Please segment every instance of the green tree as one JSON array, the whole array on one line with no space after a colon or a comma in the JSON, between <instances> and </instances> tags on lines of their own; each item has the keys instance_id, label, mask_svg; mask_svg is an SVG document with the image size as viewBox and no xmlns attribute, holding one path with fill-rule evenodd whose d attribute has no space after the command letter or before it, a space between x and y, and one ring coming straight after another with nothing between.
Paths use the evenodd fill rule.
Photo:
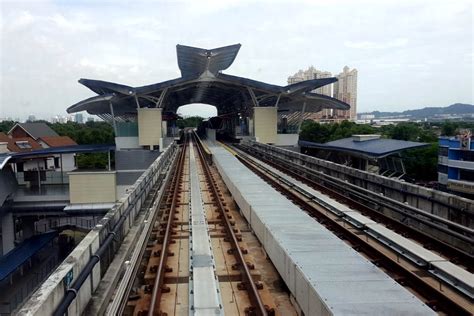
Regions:
<instances>
[{"instance_id":1,"label":"green tree","mask_svg":"<svg viewBox=\"0 0 474 316\"><path fill-rule=\"evenodd\" d=\"M422 129L415 124L413 123L400 123L386 130L386 135L389 138L400 140L411 141L417 141L419 137Z\"/></svg>"},{"instance_id":2,"label":"green tree","mask_svg":"<svg viewBox=\"0 0 474 316\"><path fill-rule=\"evenodd\" d=\"M303 122L301 129L300 135L300 139L303 140L321 143L349 137L353 135L360 134L372 134L376 132L376 129L366 124L357 124L353 122L345 121L340 123L326 124L322 124L309 120Z\"/></svg>"},{"instance_id":3,"label":"green tree","mask_svg":"<svg viewBox=\"0 0 474 316\"><path fill-rule=\"evenodd\" d=\"M8 121L1 121L0 124L0 132L6 133L14 126L16 122L14 121L6 120Z\"/></svg>"},{"instance_id":4,"label":"green tree","mask_svg":"<svg viewBox=\"0 0 474 316\"><path fill-rule=\"evenodd\" d=\"M320 124L311 120L308 120L303 122L301 126L300 139L302 140L320 143L323 143L328 141L331 135L330 126L325 124Z\"/></svg>"},{"instance_id":5,"label":"green tree","mask_svg":"<svg viewBox=\"0 0 474 316\"><path fill-rule=\"evenodd\" d=\"M405 167L407 175L409 176L417 181L437 181L438 150L438 143L431 143L429 147L408 150L402 153L402 157Z\"/></svg>"},{"instance_id":6,"label":"green tree","mask_svg":"<svg viewBox=\"0 0 474 316\"><path fill-rule=\"evenodd\" d=\"M105 122L88 122L85 124L80 124L73 122L68 122L66 123L58 123L50 124L50 127L61 136L68 136L80 145L89 144L114 144L114 134L112 126ZM108 166L108 153L88 153L86 154L79 154L76 156L78 168L81 169L106 169ZM112 154L111 161L113 165L114 157Z\"/></svg>"},{"instance_id":7,"label":"green tree","mask_svg":"<svg viewBox=\"0 0 474 316\"><path fill-rule=\"evenodd\" d=\"M192 127L197 127L200 125L203 120L203 118L199 116L191 116L181 119L177 120L177 122L176 123L179 128Z\"/></svg>"},{"instance_id":8,"label":"green tree","mask_svg":"<svg viewBox=\"0 0 474 316\"><path fill-rule=\"evenodd\" d=\"M57 132L60 136L68 136L72 139L79 144L114 144L114 134L113 129L111 125L105 122L88 122L85 124L80 124L73 122L68 122L66 123L56 123L50 124L50 127Z\"/></svg>"},{"instance_id":9,"label":"green tree","mask_svg":"<svg viewBox=\"0 0 474 316\"><path fill-rule=\"evenodd\" d=\"M441 126L441 135L446 136L454 136L456 135L456 131L458 127L458 124L449 121L445 121Z\"/></svg>"}]
</instances>

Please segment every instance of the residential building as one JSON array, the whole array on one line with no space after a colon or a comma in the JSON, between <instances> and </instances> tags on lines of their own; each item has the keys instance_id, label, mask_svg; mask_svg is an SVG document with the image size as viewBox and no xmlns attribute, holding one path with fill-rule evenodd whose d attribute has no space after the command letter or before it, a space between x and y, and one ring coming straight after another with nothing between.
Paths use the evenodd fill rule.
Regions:
<instances>
[{"instance_id":1,"label":"residential building","mask_svg":"<svg viewBox=\"0 0 474 316\"><path fill-rule=\"evenodd\" d=\"M350 106L350 110L335 110L335 116L340 119L356 120L357 110L357 77L358 73L355 68L351 70L348 66L345 66L342 72L335 77L339 80L334 83L333 97L338 99L349 104Z\"/></svg>"},{"instance_id":2,"label":"residential building","mask_svg":"<svg viewBox=\"0 0 474 316\"><path fill-rule=\"evenodd\" d=\"M76 113L74 117L74 121L77 123L82 124L84 123L84 118L82 113Z\"/></svg>"},{"instance_id":3,"label":"residential building","mask_svg":"<svg viewBox=\"0 0 474 316\"><path fill-rule=\"evenodd\" d=\"M438 181L441 187L459 195L465 196L470 198L474 197L474 143L472 139L470 131L465 131L455 137L439 137L439 144L438 169Z\"/></svg>"},{"instance_id":4,"label":"residential building","mask_svg":"<svg viewBox=\"0 0 474 316\"><path fill-rule=\"evenodd\" d=\"M0 144L2 144L2 151L7 152L26 152L55 147L75 146L77 143L67 136L60 136L44 123L16 123L8 133L0 133ZM17 179L20 184L28 181L33 186L38 180L36 174L42 171L41 177L43 182L49 176L54 177L54 172L63 173L76 169L75 155L72 152L67 154L46 154L35 159L31 159L20 163L14 164L14 170L17 175ZM49 175L44 172L53 172Z\"/></svg>"},{"instance_id":5,"label":"residential building","mask_svg":"<svg viewBox=\"0 0 474 316\"><path fill-rule=\"evenodd\" d=\"M292 76L288 77L288 84L292 84L303 81L307 80L327 78L333 77L332 76L331 72L318 70L314 66L310 66L307 70L300 70ZM311 114L310 119L317 120L326 119L332 117L333 109L323 109L322 111L315 113ZM311 91L311 92L328 96L332 97L332 84L329 84L317 89Z\"/></svg>"},{"instance_id":6,"label":"residential building","mask_svg":"<svg viewBox=\"0 0 474 316\"><path fill-rule=\"evenodd\" d=\"M308 117L309 118L318 121L330 121L353 120L357 120L357 70L355 69L350 70L349 66L345 66L342 72L335 77L339 80L333 84L324 86L320 88L316 89L310 92L326 95L340 100L347 103L351 106L350 110L341 110L325 109ZM324 78L328 78L332 77L331 72L319 70L311 66L306 70L300 70L292 76L288 77L288 85L307 80Z\"/></svg>"}]
</instances>

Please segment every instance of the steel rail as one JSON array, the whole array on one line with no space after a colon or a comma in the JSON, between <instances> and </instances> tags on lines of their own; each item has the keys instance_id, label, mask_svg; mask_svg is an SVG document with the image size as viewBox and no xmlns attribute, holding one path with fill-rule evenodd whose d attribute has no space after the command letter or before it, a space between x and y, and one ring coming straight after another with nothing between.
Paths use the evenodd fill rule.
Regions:
<instances>
[{"instance_id":1,"label":"steel rail","mask_svg":"<svg viewBox=\"0 0 474 316\"><path fill-rule=\"evenodd\" d=\"M225 208L219 196L219 193L209 166L206 162L206 157L203 152L202 144L199 140L198 136L193 132L193 136L196 141L198 151L206 178L208 179L211 187L212 194L214 195L215 201L222 216L225 222L225 226L228 233L231 238L231 240L234 250L233 252L243 270L243 276L248 286L247 289L249 293L249 297L251 302L256 309L254 314L260 316L268 315L267 310L258 292L257 287L254 282L249 268L244 259L243 253L238 243L238 240L236 236L231 223L226 213Z\"/></svg>"},{"instance_id":2,"label":"steel rail","mask_svg":"<svg viewBox=\"0 0 474 316\"><path fill-rule=\"evenodd\" d=\"M395 204L395 206L409 210L415 213L412 216L416 214L423 216L445 225L454 230L460 232L459 238L466 238L466 236L460 234L474 235L474 229L468 227L451 221L404 203L376 193L372 191L344 181L335 177L313 170L304 166L294 165L293 163L292 167L311 174L317 177L321 176L329 180L323 180L325 181L332 182L331 184L346 186L348 190L355 194L362 194L367 197L366 195L370 195L374 196L378 199L385 200L389 203ZM280 158L272 157L276 160L280 160L282 164L289 164ZM472 238L464 241L473 242ZM394 206L386 205L387 207L394 208ZM426 222L427 225L430 225L430 222ZM356 191L362 191L360 193Z\"/></svg>"},{"instance_id":3,"label":"steel rail","mask_svg":"<svg viewBox=\"0 0 474 316\"><path fill-rule=\"evenodd\" d=\"M109 231L99 248L91 257L87 263L80 272L78 276L67 290L64 296L53 314L55 316L61 316L67 314L68 308L77 296L82 286L92 272L97 263L99 263L103 255L110 251L109 248L114 241L118 242L117 236L122 232L125 221L129 215L134 209L138 201L142 198L146 191L141 189L140 193L135 196L119 219ZM145 185L152 181L151 178L145 183Z\"/></svg>"},{"instance_id":4,"label":"steel rail","mask_svg":"<svg viewBox=\"0 0 474 316\"><path fill-rule=\"evenodd\" d=\"M456 206L450 203L428 197L418 193L408 191L400 187L397 192L402 194L406 194L406 195L424 198L431 202L436 202L436 203L453 210L461 211L466 213L466 215L472 218L474 216L474 212L461 207ZM318 166L318 168L331 171L330 167L318 165L316 162L309 162L309 164ZM380 186L385 189L394 189L391 186L384 183L376 183ZM261 144L256 144L251 147L264 148L271 145ZM275 150L279 154L284 157L289 157L286 153ZM344 175L348 176L353 179L359 179L352 175L346 174ZM325 160L323 159L310 156L312 158L316 160ZM372 180L368 180L371 184L375 182ZM304 153L299 155L305 155Z\"/></svg>"},{"instance_id":5,"label":"steel rail","mask_svg":"<svg viewBox=\"0 0 474 316\"><path fill-rule=\"evenodd\" d=\"M176 170L179 159L173 159L173 163L165 170L160 172L165 175L162 181L150 200L147 213L144 216L144 223L142 227L143 231L137 241L137 248L132 253L130 259L130 263L127 268L122 279L119 284L113 298L106 311L106 315L122 315L126 307L130 293L132 289L133 282L137 276L140 267L140 263L146 250L146 241L149 240L152 231L153 225L158 215L158 210L162 201L166 198L166 189L171 185L172 179L172 171Z\"/></svg>"},{"instance_id":6,"label":"steel rail","mask_svg":"<svg viewBox=\"0 0 474 316\"><path fill-rule=\"evenodd\" d=\"M160 260L154 282L148 314L150 316L157 315L159 312L160 302L162 293L162 289L165 273L166 263L168 256L168 247L170 243L172 226L174 218L174 213L177 206L177 202L179 193L179 188L181 184L180 179L182 176L186 153L186 148L188 144L187 138L185 134L183 145L182 146L178 164L175 175L174 180L173 194L172 201L168 215L162 246L160 253Z\"/></svg>"},{"instance_id":7,"label":"steel rail","mask_svg":"<svg viewBox=\"0 0 474 316\"><path fill-rule=\"evenodd\" d=\"M474 230L464 226L439 217L403 203L375 193L371 191L352 184L306 167L293 164L291 166L281 158L272 157L273 161L266 158L260 158L265 162L302 181L313 187L321 189L356 204L378 217L382 217L385 219L398 226L402 226L418 236L426 238L440 246L440 250L444 252L447 248L449 253L454 253L458 257L471 269L472 265L473 254L472 254L426 232L419 231L414 227L392 218L365 205L361 204L362 203L343 194L346 193L351 193L361 199L372 203L386 207L397 213L410 218L468 244L472 244L474 241L472 237ZM303 174L308 174L317 178L329 186L317 183ZM330 185L337 187L343 186L346 190L342 193L337 190L328 188ZM462 233L453 231L443 226L443 224L455 229L462 230ZM247 155L250 150L244 146L239 146ZM419 217L425 216L439 222L437 223ZM377 199L387 200L388 202L381 201ZM363 192L357 192L358 189ZM407 208L408 211L402 210ZM259 152L256 154L263 154ZM390 205L392 203L397 205ZM414 215L410 211L415 213Z\"/></svg>"},{"instance_id":8,"label":"steel rail","mask_svg":"<svg viewBox=\"0 0 474 316\"><path fill-rule=\"evenodd\" d=\"M434 306L437 302L444 311L458 315L471 315L470 307L460 304L459 301L447 296L442 289L430 284L425 280L426 276L420 276L411 271L396 260L392 259L389 254L391 250L382 251L370 243L363 237L348 229L335 218L331 216L332 212L321 211L312 204L300 195L301 193L293 190L289 185L280 183L279 180L271 175L255 162L241 154L236 156L242 163L293 201L313 216L324 221L324 224L330 228L352 244L361 250L372 259L375 260L382 266L409 285ZM323 204L318 206L325 209Z\"/></svg>"}]
</instances>

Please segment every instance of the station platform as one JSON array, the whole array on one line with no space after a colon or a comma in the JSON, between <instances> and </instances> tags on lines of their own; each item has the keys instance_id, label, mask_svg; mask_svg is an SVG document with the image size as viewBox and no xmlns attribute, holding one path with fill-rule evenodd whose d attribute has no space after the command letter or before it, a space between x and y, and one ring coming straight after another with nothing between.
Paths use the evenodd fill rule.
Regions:
<instances>
[{"instance_id":1,"label":"station platform","mask_svg":"<svg viewBox=\"0 0 474 316\"><path fill-rule=\"evenodd\" d=\"M286 198L237 160L231 152L214 142L206 142L207 146L212 153L214 162L234 199L274 265L278 271L303 312L307 315L373 315L377 314L390 315L435 315L434 311L377 267Z\"/></svg>"}]
</instances>

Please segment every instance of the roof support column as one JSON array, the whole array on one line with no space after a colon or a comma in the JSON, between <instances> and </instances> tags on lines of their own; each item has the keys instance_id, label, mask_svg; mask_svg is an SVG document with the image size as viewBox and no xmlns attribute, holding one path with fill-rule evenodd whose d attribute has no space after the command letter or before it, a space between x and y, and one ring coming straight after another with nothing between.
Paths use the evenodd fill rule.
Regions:
<instances>
[{"instance_id":1,"label":"roof support column","mask_svg":"<svg viewBox=\"0 0 474 316\"><path fill-rule=\"evenodd\" d=\"M249 93L249 95L250 95L253 102L254 107L259 107L259 103L255 95L255 94L251 88L247 87L247 89Z\"/></svg>"},{"instance_id":2,"label":"roof support column","mask_svg":"<svg viewBox=\"0 0 474 316\"><path fill-rule=\"evenodd\" d=\"M169 88L165 88L160 95L160 96L157 102L156 103L156 108L162 108L162 104L167 93L168 89Z\"/></svg>"},{"instance_id":3,"label":"roof support column","mask_svg":"<svg viewBox=\"0 0 474 316\"><path fill-rule=\"evenodd\" d=\"M118 137L117 128L115 118L113 105L112 101L109 100L109 104L112 117L113 123L113 127L115 135L115 137Z\"/></svg>"},{"instance_id":4,"label":"roof support column","mask_svg":"<svg viewBox=\"0 0 474 316\"><path fill-rule=\"evenodd\" d=\"M298 124L297 134L299 134L301 130L301 127L303 120L306 107L306 100L303 104L302 110L300 116Z\"/></svg>"},{"instance_id":5,"label":"roof support column","mask_svg":"<svg viewBox=\"0 0 474 316\"><path fill-rule=\"evenodd\" d=\"M275 107L279 107L278 106L280 100L281 94L282 93L278 94L277 101L276 99Z\"/></svg>"},{"instance_id":6,"label":"roof support column","mask_svg":"<svg viewBox=\"0 0 474 316\"><path fill-rule=\"evenodd\" d=\"M140 106L137 95L135 93L134 96L137 108L138 110L140 107Z\"/></svg>"}]
</instances>

